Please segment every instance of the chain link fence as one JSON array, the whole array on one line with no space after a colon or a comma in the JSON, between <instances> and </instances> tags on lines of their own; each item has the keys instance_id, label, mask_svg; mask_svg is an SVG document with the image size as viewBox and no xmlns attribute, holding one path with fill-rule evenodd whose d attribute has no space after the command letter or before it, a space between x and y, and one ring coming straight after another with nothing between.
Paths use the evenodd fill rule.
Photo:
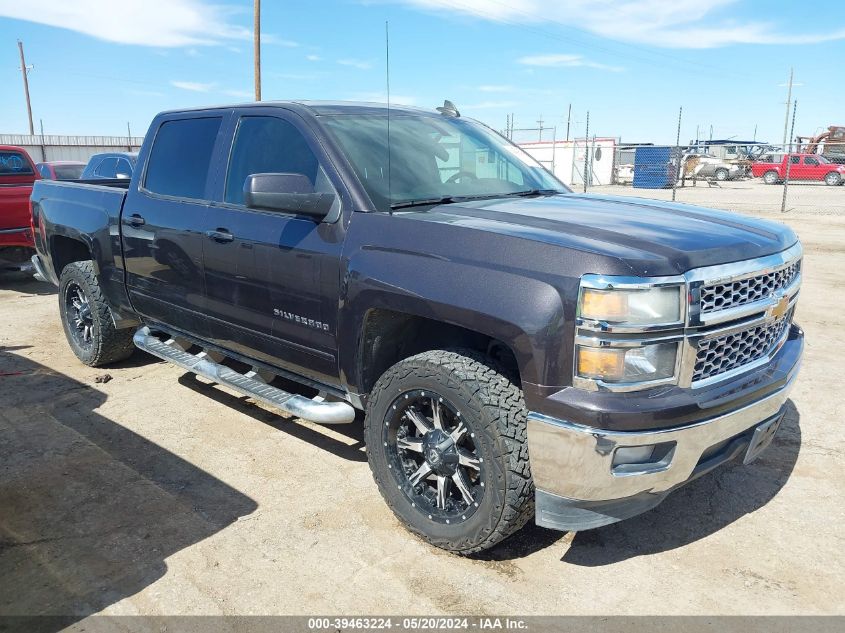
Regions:
<instances>
[{"instance_id":1,"label":"chain link fence","mask_svg":"<svg viewBox=\"0 0 845 633\"><path fill-rule=\"evenodd\" d=\"M626 144L613 137L559 139L556 128L507 129L507 135L575 191L582 192L651 198L743 212L802 212L816 214L845 213L845 143L792 143L784 146L750 142L740 143L725 141L680 145Z\"/></svg>"}]
</instances>

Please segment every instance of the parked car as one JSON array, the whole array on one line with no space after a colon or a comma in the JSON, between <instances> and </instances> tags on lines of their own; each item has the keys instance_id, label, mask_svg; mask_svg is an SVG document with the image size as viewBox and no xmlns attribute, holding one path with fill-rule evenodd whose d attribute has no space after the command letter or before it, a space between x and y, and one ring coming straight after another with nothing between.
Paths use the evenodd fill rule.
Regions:
<instances>
[{"instance_id":1,"label":"parked car","mask_svg":"<svg viewBox=\"0 0 845 633\"><path fill-rule=\"evenodd\" d=\"M683 157L684 173L684 177L689 178L714 179L718 181L725 181L740 178L745 174L745 170L741 165L729 162L714 155L710 154L688 154Z\"/></svg>"},{"instance_id":2,"label":"parked car","mask_svg":"<svg viewBox=\"0 0 845 633\"><path fill-rule=\"evenodd\" d=\"M108 179L123 179L128 180L132 177L138 157L138 153L134 152L112 152L92 155L82 174L81 179L85 180Z\"/></svg>"},{"instance_id":3,"label":"parked car","mask_svg":"<svg viewBox=\"0 0 845 633\"><path fill-rule=\"evenodd\" d=\"M50 161L36 164L36 168L42 178L49 180L76 180L81 179L86 163L73 161Z\"/></svg>"},{"instance_id":4,"label":"parked car","mask_svg":"<svg viewBox=\"0 0 845 633\"><path fill-rule=\"evenodd\" d=\"M789 161L789 180L822 181L831 186L840 185L845 181L845 165L832 163L822 156L814 154L792 154L775 154L763 157L771 160L763 160L753 163L751 168L753 177L761 177L766 184L776 184L783 181L787 174L787 161Z\"/></svg>"},{"instance_id":5,"label":"parked car","mask_svg":"<svg viewBox=\"0 0 845 633\"><path fill-rule=\"evenodd\" d=\"M96 367L127 358L134 346L291 415L324 424L363 423L369 463L382 496L404 526L438 547L465 555L494 546L533 517L540 526L579 531L619 521L655 507L674 489L732 459L754 460L775 436L802 356L803 332L792 320L801 281L802 247L787 225L648 199L573 194L524 151L447 103L438 112L398 106L387 108L373 104L277 102L161 113L152 121L131 182L104 181L106 185L37 181L32 195L38 274L58 286L60 316L70 347L83 363Z\"/></svg>"},{"instance_id":6,"label":"parked car","mask_svg":"<svg viewBox=\"0 0 845 633\"><path fill-rule=\"evenodd\" d=\"M29 267L34 251L29 200L32 192L33 183L39 178L34 163L24 148L13 146L0 146L0 270L18 270L24 267Z\"/></svg>"}]
</instances>

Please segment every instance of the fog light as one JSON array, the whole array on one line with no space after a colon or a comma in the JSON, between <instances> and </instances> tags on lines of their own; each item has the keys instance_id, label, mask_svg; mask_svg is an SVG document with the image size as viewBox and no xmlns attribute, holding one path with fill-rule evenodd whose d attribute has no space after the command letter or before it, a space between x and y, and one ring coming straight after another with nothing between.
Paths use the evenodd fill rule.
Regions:
<instances>
[{"instance_id":1,"label":"fog light","mask_svg":"<svg viewBox=\"0 0 845 633\"><path fill-rule=\"evenodd\" d=\"M620 447L615 451L612 463L614 467L621 464L630 464L645 463L650 461L654 453L655 445L648 445L646 446Z\"/></svg>"},{"instance_id":2,"label":"fog light","mask_svg":"<svg viewBox=\"0 0 845 633\"><path fill-rule=\"evenodd\" d=\"M668 468L674 457L676 442L671 441L648 445L618 447L614 453L611 468L612 474L618 476L640 475L662 471Z\"/></svg>"}]
</instances>

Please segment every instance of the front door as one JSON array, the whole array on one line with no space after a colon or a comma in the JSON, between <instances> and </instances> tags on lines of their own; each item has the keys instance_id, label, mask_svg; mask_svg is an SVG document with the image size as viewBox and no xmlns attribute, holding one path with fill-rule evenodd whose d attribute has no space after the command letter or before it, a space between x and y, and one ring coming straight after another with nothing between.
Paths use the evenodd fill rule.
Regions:
<instances>
[{"instance_id":1,"label":"front door","mask_svg":"<svg viewBox=\"0 0 845 633\"><path fill-rule=\"evenodd\" d=\"M232 145L226 173L220 180L206 225L209 236L203 242L207 308L213 340L226 347L328 384L337 384L336 330L340 282L340 259L344 231L340 216L340 199L336 196L335 207L323 222L287 213L249 209L244 206L243 185L248 175L260 173L292 173L306 175L317 192L337 193L338 188L331 182L325 159L318 144L296 116L278 108L256 110L232 121Z\"/></svg>"},{"instance_id":2,"label":"front door","mask_svg":"<svg viewBox=\"0 0 845 633\"><path fill-rule=\"evenodd\" d=\"M205 294L202 254L204 236L203 231L209 212L210 172L211 160L223 122L223 115L203 114L186 118L163 120L157 128L144 173L136 174L137 187L131 187L121 215L121 226L128 293L135 310L146 318L171 327L206 337Z\"/></svg>"}]
</instances>

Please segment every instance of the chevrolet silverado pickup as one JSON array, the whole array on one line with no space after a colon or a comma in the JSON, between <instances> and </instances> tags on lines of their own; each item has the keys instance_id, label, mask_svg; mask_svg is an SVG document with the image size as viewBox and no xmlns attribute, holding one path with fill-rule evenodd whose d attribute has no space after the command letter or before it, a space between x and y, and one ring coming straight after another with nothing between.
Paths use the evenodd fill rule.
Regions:
<instances>
[{"instance_id":1,"label":"chevrolet silverado pickup","mask_svg":"<svg viewBox=\"0 0 845 633\"><path fill-rule=\"evenodd\" d=\"M22 266L28 268L34 245L30 221L30 209L29 202L32 191L33 184L38 177L34 164L24 148L12 146L0 146L0 270L20 270Z\"/></svg>"},{"instance_id":2,"label":"chevrolet silverado pickup","mask_svg":"<svg viewBox=\"0 0 845 633\"><path fill-rule=\"evenodd\" d=\"M534 518L537 524L561 530L586 530L634 516L658 505L672 490L732 459L751 461L771 444L803 354L803 332L792 321L802 276L802 248L794 233L783 225L717 211L649 200L574 194L522 150L480 123L462 116L450 101L435 110L333 102L277 102L161 113L153 120L131 179L86 183L37 181L32 197L38 275L58 285L59 311L69 345L83 363L94 366L121 361L136 347L298 418L325 424L363 424L369 464L383 498L404 526L436 546L465 555L491 547Z\"/></svg>"}]
</instances>

